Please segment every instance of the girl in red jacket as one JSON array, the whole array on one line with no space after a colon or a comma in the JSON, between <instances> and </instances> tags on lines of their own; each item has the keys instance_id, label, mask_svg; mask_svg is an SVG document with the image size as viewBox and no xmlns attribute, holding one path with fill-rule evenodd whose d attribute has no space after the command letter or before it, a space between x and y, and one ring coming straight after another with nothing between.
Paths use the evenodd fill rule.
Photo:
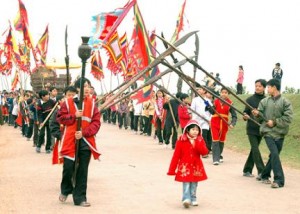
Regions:
<instances>
[{"instance_id":1,"label":"girl in red jacket","mask_svg":"<svg viewBox=\"0 0 300 214\"><path fill-rule=\"evenodd\" d=\"M182 200L184 208L188 208L190 205L195 206L198 206L196 195L197 186L199 181L207 180L207 176L200 156L203 155L207 155L209 151L208 150L204 141L201 134L201 129L198 123L194 120L190 120L184 128L183 135L177 140L175 150L169 168L168 175L175 175L175 180L179 182L183 182L183 195Z\"/></svg>"}]
</instances>

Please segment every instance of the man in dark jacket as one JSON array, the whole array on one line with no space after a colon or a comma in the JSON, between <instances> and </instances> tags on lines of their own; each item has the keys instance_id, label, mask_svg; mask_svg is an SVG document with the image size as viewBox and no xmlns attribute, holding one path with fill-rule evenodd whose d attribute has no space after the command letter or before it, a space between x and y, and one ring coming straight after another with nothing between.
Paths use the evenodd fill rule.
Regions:
<instances>
[{"instance_id":1,"label":"man in dark jacket","mask_svg":"<svg viewBox=\"0 0 300 214\"><path fill-rule=\"evenodd\" d=\"M178 115L178 108L180 104L180 102L175 99L171 99L163 105L163 108L167 110L165 123L164 130L163 132L165 141L166 147L168 147L170 138L172 134L172 150L173 148L174 150L177 139L178 134L177 133L178 130L177 130L179 122ZM181 91L176 94L176 98L180 99L181 95Z\"/></svg>"},{"instance_id":2,"label":"man in dark jacket","mask_svg":"<svg viewBox=\"0 0 300 214\"><path fill-rule=\"evenodd\" d=\"M251 117L253 119L254 117L251 112L251 110L247 105L244 111L244 113L243 119L247 121L247 127L246 129L248 137L251 147L251 149L246 162L243 169L243 176L248 177L255 177L252 173L253 168L255 163L256 169L257 167L258 175L257 180L261 180L261 174L264 168L264 165L259 148L260 142L261 144L262 137L259 131L259 125L258 125L251 120L247 120ZM263 79L259 79L255 81L255 94L249 97L246 101L251 107L256 108L258 107L260 101L264 98L265 98L265 93L264 93L266 85L266 81Z\"/></svg>"},{"instance_id":3,"label":"man in dark jacket","mask_svg":"<svg viewBox=\"0 0 300 214\"><path fill-rule=\"evenodd\" d=\"M55 100L54 102L51 98L50 100L49 92L45 90L41 90L39 93L39 97L42 99L38 102L37 109L38 120L40 125L40 129L39 140L36 148L36 152L39 153L41 152L41 145L44 143L45 139L45 130L47 130L46 143L45 150L46 148L46 153L51 153L51 137L49 125L49 121L47 120L46 122L45 120L55 105Z\"/></svg>"},{"instance_id":4,"label":"man in dark jacket","mask_svg":"<svg viewBox=\"0 0 300 214\"><path fill-rule=\"evenodd\" d=\"M260 127L260 132L263 136L266 142L268 148L270 152L269 159L264 169L261 174L261 178L264 184L271 184L271 181L269 179L271 176L271 171L273 171L274 179L271 186L272 188L276 188L283 187L285 183L285 178L279 155L283 147L284 139L287 134L289 130L289 125L291 124L293 116L293 112L291 103L286 98L281 95L280 90L281 86L279 80L275 79L272 79L267 82L267 89L270 96L265 98L261 100L257 109L252 110L252 114L257 117L262 123Z\"/></svg>"}]
</instances>

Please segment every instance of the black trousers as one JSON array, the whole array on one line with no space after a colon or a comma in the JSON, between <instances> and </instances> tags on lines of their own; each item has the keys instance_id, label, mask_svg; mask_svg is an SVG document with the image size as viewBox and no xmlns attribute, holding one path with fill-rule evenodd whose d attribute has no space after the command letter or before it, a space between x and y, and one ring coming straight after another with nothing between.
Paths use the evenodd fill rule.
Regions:
<instances>
[{"instance_id":1,"label":"black trousers","mask_svg":"<svg viewBox=\"0 0 300 214\"><path fill-rule=\"evenodd\" d=\"M111 111L111 121L115 126L117 119L117 112L115 111Z\"/></svg>"},{"instance_id":2,"label":"black trousers","mask_svg":"<svg viewBox=\"0 0 300 214\"><path fill-rule=\"evenodd\" d=\"M45 130L46 132L46 144L45 148L46 150L50 150L51 144L51 136L49 124L46 123L41 129L39 134L39 138L37 146L38 147L40 148L41 146L45 141Z\"/></svg>"},{"instance_id":3,"label":"black trousers","mask_svg":"<svg viewBox=\"0 0 300 214\"><path fill-rule=\"evenodd\" d=\"M143 130L143 134L147 134L148 136L148 130L149 124L150 122L149 117L145 116L142 116L143 120L143 124L144 126Z\"/></svg>"},{"instance_id":4,"label":"black trousers","mask_svg":"<svg viewBox=\"0 0 300 214\"><path fill-rule=\"evenodd\" d=\"M134 131L138 132L136 131L138 131L138 127L139 127L141 132L142 130L141 127L142 128L141 124L143 124L139 121L141 121L140 118L140 116L138 115L134 115ZM140 127L139 126L140 124Z\"/></svg>"},{"instance_id":5,"label":"black trousers","mask_svg":"<svg viewBox=\"0 0 300 214\"><path fill-rule=\"evenodd\" d=\"M22 118L22 129L21 127L22 136L26 136L29 124L26 124L25 120Z\"/></svg>"},{"instance_id":6,"label":"black trousers","mask_svg":"<svg viewBox=\"0 0 300 214\"><path fill-rule=\"evenodd\" d=\"M248 172L252 173L253 167L254 169L254 163L256 167L258 174L261 174L265 166L264 165L259 148L262 138L262 136L250 135L248 135L248 137L251 147L251 149L245 164L243 170L244 173Z\"/></svg>"},{"instance_id":7,"label":"black trousers","mask_svg":"<svg viewBox=\"0 0 300 214\"><path fill-rule=\"evenodd\" d=\"M37 146L38 145L39 137L39 129L38 131L39 127L36 122L37 121L34 121L33 128L33 142L34 146Z\"/></svg>"},{"instance_id":8,"label":"black trousers","mask_svg":"<svg viewBox=\"0 0 300 214\"><path fill-rule=\"evenodd\" d=\"M175 148L175 146L177 139L178 134L177 133L177 127L175 125L171 124L166 124L164 128L164 135L165 143L167 146L170 142L171 134L172 136L172 148Z\"/></svg>"},{"instance_id":9,"label":"black trousers","mask_svg":"<svg viewBox=\"0 0 300 214\"><path fill-rule=\"evenodd\" d=\"M235 94L242 94L243 90L243 88L242 84L238 83L237 86L237 93Z\"/></svg>"},{"instance_id":10,"label":"black trousers","mask_svg":"<svg viewBox=\"0 0 300 214\"><path fill-rule=\"evenodd\" d=\"M132 111L129 112L130 122L130 126L131 130L134 130L134 112Z\"/></svg>"},{"instance_id":11,"label":"black trousers","mask_svg":"<svg viewBox=\"0 0 300 214\"><path fill-rule=\"evenodd\" d=\"M126 113L118 113L119 127L120 128L122 128L123 124L126 129L127 129L127 119L126 115L127 117Z\"/></svg>"},{"instance_id":12,"label":"black trousers","mask_svg":"<svg viewBox=\"0 0 300 214\"><path fill-rule=\"evenodd\" d=\"M31 119L29 121L29 126L27 128L26 132L26 136L27 138L31 138L33 134L33 127L34 121L35 120Z\"/></svg>"},{"instance_id":13,"label":"black trousers","mask_svg":"<svg viewBox=\"0 0 300 214\"><path fill-rule=\"evenodd\" d=\"M275 139L271 137L264 137L270 153L268 161L261 175L262 179L266 179L271 177L271 171L273 171L274 177L274 181L282 187L285 183L285 178L281 162L279 156L283 146L284 138L276 139Z\"/></svg>"},{"instance_id":14,"label":"black trousers","mask_svg":"<svg viewBox=\"0 0 300 214\"><path fill-rule=\"evenodd\" d=\"M202 136L205 141L207 149L210 151L212 151L212 140L211 131L206 129L202 129Z\"/></svg>"},{"instance_id":15,"label":"black trousers","mask_svg":"<svg viewBox=\"0 0 300 214\"><path fill-rule=\"evenodd\" d=\"M66 196L70 194L73 194L73 201L75 205L79 205L82 201L87 201L87 199L86 195L87 189L88 169L90 161L91 156L91 152L88 148L88 150L79 150L78 153L78 157L79 163L76 176L76 184L74 188L73 186L72 179L75 167L75 162L72 160L65 158L64 159L64 160L61 185L61 194L65 195Z\"/></svg>"},{"instance_id":16,"label":"black trousers","mask_svg":"<svg viewBox=\"0 0 300 214\"><path fill-rule=\"evenodd\" d=\"M158 117L156 120L156 134L159 141L159 143L163 143L163 137L162 130L163 132L162 127L162 123L160 119Z\"/></svg>"}]
</instances>

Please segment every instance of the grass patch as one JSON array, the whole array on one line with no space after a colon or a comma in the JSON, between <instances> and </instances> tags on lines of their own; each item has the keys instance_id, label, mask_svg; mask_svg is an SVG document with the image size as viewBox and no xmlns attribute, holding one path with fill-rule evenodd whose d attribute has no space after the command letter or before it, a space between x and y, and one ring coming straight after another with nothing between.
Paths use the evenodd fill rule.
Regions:
<instances>
[{"instance_id":1,"label":"grass patch","mask_svg":"<svg viewBox=\"0 0 300 214\"><path fill-rule=\"evenodd\" d=\"M285 138L283 148L280 157L283 164L296 169L300 169L300 130L299 132L300 126L300 94L284 94L283 96L287 98L292 104L294 113L293 117L293 121L291 125L290 124L290 129L288 134ZM246 122L244 122L241 115L238 113L238 119L236 127L228 132L226 143L226 148L230 148L230 149L241 153L248 154L250 150L250 144L247 137L246 132ZM269 153L269 151L263 138L260 148L264 161L266 163ZM234 106L241 111L245 110L244 109L244 105L235 98L231 97L234 103ZM238 95L244 100L251 95Z\"/></svg>"}]
</instances>

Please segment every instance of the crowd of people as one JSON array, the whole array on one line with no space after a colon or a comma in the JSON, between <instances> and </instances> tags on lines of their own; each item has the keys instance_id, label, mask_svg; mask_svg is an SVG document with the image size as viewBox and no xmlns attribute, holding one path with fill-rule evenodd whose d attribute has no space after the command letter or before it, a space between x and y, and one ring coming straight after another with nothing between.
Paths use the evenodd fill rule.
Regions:
<instances>
[{"instance_id":1,"label":"crowd of people","mask_svg":"<svg viewBox=\"0 0 300 214\"><path fill-rule=\"evenodd\" d=\"M114 94L110 93L101 98L97 97L89 80L80 78L71 86L66 87L63 93L58 95L57 88L51 87L42 90L37 93L31 91L3 92L1 98L0 122L16 128L20 127L22 135L29 141L33 141L36 153L41 153L43 144L45 147L45 153L53 155L53 164L63 163L63 168L61 186L60 201L65 202L69 194L73 195L74 204L85 207L90 206L86 196L88 168L91 155L95 159L99 159L100 155L95 142L95 136L100 128L100 120L106 123L114 125L119 129L130 130L136 134L156 139L158 145L175 150L168 171L168 175L176 175L175 180L183 183L183 196L182 200L184 207L194 206L198 205L196 196L197 182L207 179L204 167L201 158L211 158L213 166L220 166L224 160L223 153L227 132L235 127L237 122L237 115L229 96L231 91L225 87L221 87L217 93L211 93L217 84L212 84L208 81L206 85L196 84L195 96L179 92L175 96L161 90L153 91L147 101L141 102L131 99L127 92L116 98L119 102L111 101L106 108L99 112L98 106L110 99ZM243 118L247 123L247 133L251 148L249 155L243 169L243 177L254 177L253 172L254 165L257 169L257 179L276 188L283 187L285 182L283 171L279 156L288 127L292 120L292 107L289 101L280 94L280 81L273 79L267 81L260 79L255 82L255 94L249 97L246 101L249 105L244 110ZM264 137L270 152L269 159L265 166L258 147ZM80 102L80 81L84 82L83 99ZM274 175L274 181L270 182L271 170ZM266 86L269 96L264 95ZM79 103L83 101L84 109ZM259 121L259 125L252 121Z\"/></svg>"}]
</instances>

